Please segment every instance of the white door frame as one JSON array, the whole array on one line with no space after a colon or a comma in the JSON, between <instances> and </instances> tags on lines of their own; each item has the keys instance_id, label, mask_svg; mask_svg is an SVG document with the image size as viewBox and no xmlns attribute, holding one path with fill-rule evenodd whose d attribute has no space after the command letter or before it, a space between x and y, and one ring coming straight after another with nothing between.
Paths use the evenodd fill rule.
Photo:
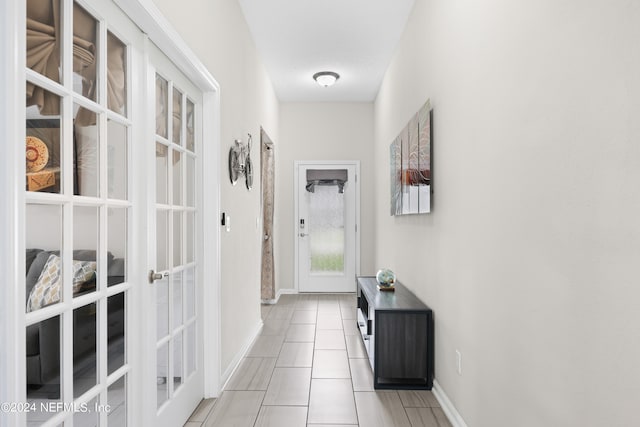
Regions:
<instances>
[{"instance_id":1,"label":"white door frame","mask_svg":"<svg viewBox=\"0 0 640 427\"><path fill-rule=\"evenodd\" d=\"M299 241L298 236L299 230L299 226L297 222L299 217L299 182L298 175L300 166L316 165L331 166L329 165L341 166L345 165L354 166L356 171L355 184L356 211L355 214L356 234L355 239L355 258L356 262L355 271L356 275L360 274L360 234L361 229L360 222L360 160L342 160L330 161L324 160L320 161L300 160L296 160L294 164L294 219L293 224L294 234L294 288L296 293L299 292Z\"/></svg>"},{"instance_id":2,"label":"white door frame","mask_svg":"<svg viewBox=\"0 0 640 427\"><path fill-rule=\"evenodd\" d=\"M0 124L3 154L0 158L0 194L4 195L0 215L0 267L5 285L0 296L0 358L0 402L26 402L25 373L26 369L25 322L24 302L25 298L25 224L24 220L25 206L24 190L25 170L23 145L9 141L25 141L25 101L24 94L26 59L24 54L26 47L26 0L0 2L0 54L4 61L0 69L0 86L4 95L0 102ZM203 146L201 154L205 163L220 165L220 86L203 64L173 28L151 0L113 0L149 37L203 93L203 140L210 143ZM202 311L204 318L204 353L202 361L205 375L204 397L216 397L220 391L220 239L217 221L201 221L198 225L204 234L203 265L207 265L207 272L199 271L202 277L206 277L208 285L204 287L204 299L207 303L207 310ZM201 179L214 191L215 197L202 198L202 217L218 218L219 209L220 168L201 168ZM26 424L26 412L0 412L0 427ZM131 279L139 284L146 280L142 272ZM131 354L136 359L132 361L139 370L141 361L139 355ZM145 395L134 388L133 395Z\"/></svg>"},{"instance_id":3,"label":"white door frame","mask_svg":"<svg viewBox=\"0 0 640 427\"><path fill-rule=\"evenodd\" d=\"M0 54L4 60L0 70L0 86L4 95L0 102L0 124L3 154L0 158L0 194L3 194L3 205L0 210L0 269L3 273L4 286L0 292L0 340L3 344L0 348L0 379L0 402L26 402L26 383L25 378L26 364L25 327L25 277L24 222L25 206L24 187L25 173L24 150L23 145L10 141L25 141L25 89L26 45L26 7L24 2L4 1L0 4ZM0 426L6 427L26 424L26 414L0 411Z\"/></svg>"}]
</instances>

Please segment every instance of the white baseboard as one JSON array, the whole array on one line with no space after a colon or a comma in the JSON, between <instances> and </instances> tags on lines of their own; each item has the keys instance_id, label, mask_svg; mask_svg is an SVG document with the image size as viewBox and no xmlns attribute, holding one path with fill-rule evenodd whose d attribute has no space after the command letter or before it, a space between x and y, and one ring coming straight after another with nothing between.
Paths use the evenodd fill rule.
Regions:
<instances>
[{"instance_id":1,"label":"white baseboard","mask_svg":"<svg viewBox=\"0 0 640 427\"><path fill-rule=\"evenodd\" d=\"M440 404L445 414L453 426L454 427L467 427L467 425L459 413L442 388L436 380L434 380L432 392Z\"/></svg>"},{"instance_id":2,"label":"white baseboard","mask_svg":"<svg viewBox=\"0 0 640 427\"><path fill-rule=\"evenodd\" d=\"M258 324L254 331L249 338L238 352L228 367L222 375L220 384L224 384L220 392L224 391L228 381L232 375L238 367L240 363L245 356L260 333L263 326L262 319Z\"/></svg>"},{"instance_id":3,"label":"white baseboard","mask_svg":"<svg viewBox=\"0 0 640 427\"><path fill-rule=\"evenodd\" d=\"M283 289L279 289L276 295L276 299L262 299L262 304L267 304L272 305L277 304L281 295L286 294L296 294L298 293L296 289L289 288L285 288Z\"/></svg>"},{"instance_id":4,"label":"white baseboard","mask_svg":"<svg viewBox=\"0 0 640 427\"><path fill-rule=\"evenodd\" d=\"M279 289L277 293L277 298L279 299L281 295L288 294L298 294L298 292L296 289L288 288L282 288L284 289Z\"/></svg>"}]
</instances>

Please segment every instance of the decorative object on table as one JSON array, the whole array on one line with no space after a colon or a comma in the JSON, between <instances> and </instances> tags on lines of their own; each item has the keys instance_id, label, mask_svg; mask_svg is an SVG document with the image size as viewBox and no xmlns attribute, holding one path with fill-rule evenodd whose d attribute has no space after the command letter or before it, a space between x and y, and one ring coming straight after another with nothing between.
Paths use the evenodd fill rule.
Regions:
<instances>
[{"instance_id":1,"label":"decorative object on table","mask_svg":"<svg viewBox=\"0 0 640 427\"><path fill-rule=\"evenodd\" d=\"M376 279L378 283L377 288L382 291L393 291L395 288L396 277L394 272L392 270L384 268L379 270L376 275Z\"/></svg>"},{"instance_id":2,"label":"decorative object on table","mask_svg":"<svg viewBox=\"0 0 640 427\"><path fill-rule=\"evenodd\" d=\"M56 193L60 193L60 120L56 118L54 119L26 119L25 157L26 165L25 171L26 173L26 190L33 191Z\"/></svg>"},{"instance_id":3,"label":"decorative object on table","mask_svg":"<svg viewBox=\"0 0 640 427\"><path fill-rule=\"evenodd\" d=\"M430 103L428 99L420 110L414 115L406 126L390 145L390 162L391 180L390 215L396 215L430 213L431 181L431 110Z\"/></svg>"},{"instance_id":4,"label":"decorative object on table","mask_svg":"<svg viewBox=\"0 0 640 427\"><path fill-rule=\"evenodd\" d=\"M246 145L239 139L234 141L234 145L230 148L229 155L229 175L232 185L235 185L240 176L245 176L247 189L251 190L253 183L253 173L252 162L250 157L250 153L252 141L252 136L248 133L248 141Z\"/></svg>"},{"instance_id":5,"label":"decorative object on table","mask_svg":"<svg viewBox=\"0 0 640 427\"><path fill-rule=\"evenodd\" d=\"M26 136L26 172L27 189L30 191L36 191L55 186L56 181L55 176L56 172L59 172L59 168L45 168L49 162L49 150L46 144L40 138L33 136Z\"/></svg>"},{"instance_id":6,"label":"decorative object on table","mask_svg":"<svg viewBox=\"0 0 640 427\"><path fill-rule=\"evenodd\" d=\"M46 145L40 138L32 136L26 136L26 168L27 172L38 172L45 168L49 160L49 151Z\"/></svg>"},{"instance_id":7,"label":"decorative object on table","mask_svg":"<svg viewBox=\"0 0 640 427\"><path fill-rule=\"evenodd\" d=\"M52 168L50 169L45 169L41 171L37 172L30 172L26 174L27 186L27 191L40 191L44 189L48 189L56 186L56 175L60 173L60 168Z\"/></svg>"}]
</instances>

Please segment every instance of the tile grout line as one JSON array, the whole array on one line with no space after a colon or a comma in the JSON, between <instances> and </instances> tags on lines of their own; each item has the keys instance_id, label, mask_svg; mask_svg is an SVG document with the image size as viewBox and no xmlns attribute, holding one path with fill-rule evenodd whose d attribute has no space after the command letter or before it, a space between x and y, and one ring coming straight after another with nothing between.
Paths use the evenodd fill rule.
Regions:
<instances>
[{"instance_id":1,"label":"tile grout line","mask_svg":"<svg viewBox=\"0 0 640 427\"><path fill-rule=\"evenodd\" d=\"M358 408L356 403L355 394L355 389L353 381L353 373L351 367L347 345L346 338L346 334L344 330L344 320L342 313L342 309L340 306L340 318L342 323L343 329L342 328L343 333L343 337L345 344L345 351L347 355L347 360L352 388L352 392L355 412L356 414L356 418L358 422L358 427L360 424L360 420Z\"/></svg>"},{"instance_id":2,"label":"tile grout line","mask_svg":"<svg viewBox=\"0 0 640 427\"><path fill-rule=\"evenodd\" d=\"M317 329L317 317L318 311L316 307L316 319L313 324L314 328L314 336L312 352L312 359L310 371L310 378L308 395L306 408L307 408L306 420L306 424L308 424L309 409L310 399L310 395L312 376L314 361L313 355L315 350L315 341ZM260 410L265 409L264 401L267 392L277 368L275 365L266 390L261 403ZM292 324L291 322L296 310L295 303L292 308L293 313L291 318L287 320L287 333ZM276 361L280 356L283 347L285 342L284 340L277 357L276 356ZM279 406L289 406L298 407L297 405L276 405ZM259 414L254 423L254 427L256 425ZM285 341L286 339L286 332L285 334ZM296 303L299 301L297 299Z\"/></svg>"},{"instance_id":3,"label":"tile grout line","mask_svg":"<svg viewBox=\"0 0 640 427\"><path fill-rule=\"evenodd\" d=\"M313 369L315 361L315 349L317 333L318 329L317 328L317 320L320 307L316 306L316 312L314 326L314 338L312 352L312 357L310 377L307 404L306 426L310 425L309 424L309 417L311 400L310 399L313 380Z\"/></svg>"},{"instance_id":4,"label":"tile grout line","mask_svg":"<svg viewBox=\"0 0 640 427\"><path fill-rule=\"evenodd\" d=\"M275 372L277 361L282 351L286 337L286 331L283 341L280 346L278 353L275 359L274 367L272 371L261 401L259 406L258 411L254 420L253 425L255 427L258 419L260 415L260 413L264 407L264 401ZM271 315L271 309L270 312L267 318ZM273 305L277 307L277 303ZM289 320L286 321L290 324Z\"/></svg>"},{"instance_id":5,"label":"tile grout line","mask_svg":"<svg viewBox=\"0 0 640 427\"><path fill-rule=\"evenodd\" d=\"M438 418L433 410L433 408L429 408L432 415L435 420L438 427L442 427L438 419Z\"/></svg>"},{"instance_id":6,"label":"tile grout line","mask_svg":"<svg viewBox=\"0 0 640 427\"><path fill-rule=\"evenodd\" d=\"M212 414L214 409L218 402L218 400L223 396L221 394L225 391L221 392L219 397L215 399L215 400L201 424L201 427L205 427L207 422Z\"/></svg>"}]
</instances>

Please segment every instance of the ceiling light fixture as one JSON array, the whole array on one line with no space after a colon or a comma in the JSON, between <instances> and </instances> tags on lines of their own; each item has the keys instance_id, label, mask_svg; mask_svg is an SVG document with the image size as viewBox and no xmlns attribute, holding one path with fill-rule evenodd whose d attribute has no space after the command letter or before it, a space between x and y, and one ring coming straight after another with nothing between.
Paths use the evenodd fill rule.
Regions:
<instances>
[{"instance_id":1,"label":"ceiling light fixture","mask_svg":"<svg viewBox=\"0 0 640 427\"><path fill-rule=\"evenodd\" d=\"M323 71L317 73L313 75L313 79L322 86L327 87L331 86L336 83L336 81L341 77L337 73L329 71Z\"/></svg>"}]
</instances>

